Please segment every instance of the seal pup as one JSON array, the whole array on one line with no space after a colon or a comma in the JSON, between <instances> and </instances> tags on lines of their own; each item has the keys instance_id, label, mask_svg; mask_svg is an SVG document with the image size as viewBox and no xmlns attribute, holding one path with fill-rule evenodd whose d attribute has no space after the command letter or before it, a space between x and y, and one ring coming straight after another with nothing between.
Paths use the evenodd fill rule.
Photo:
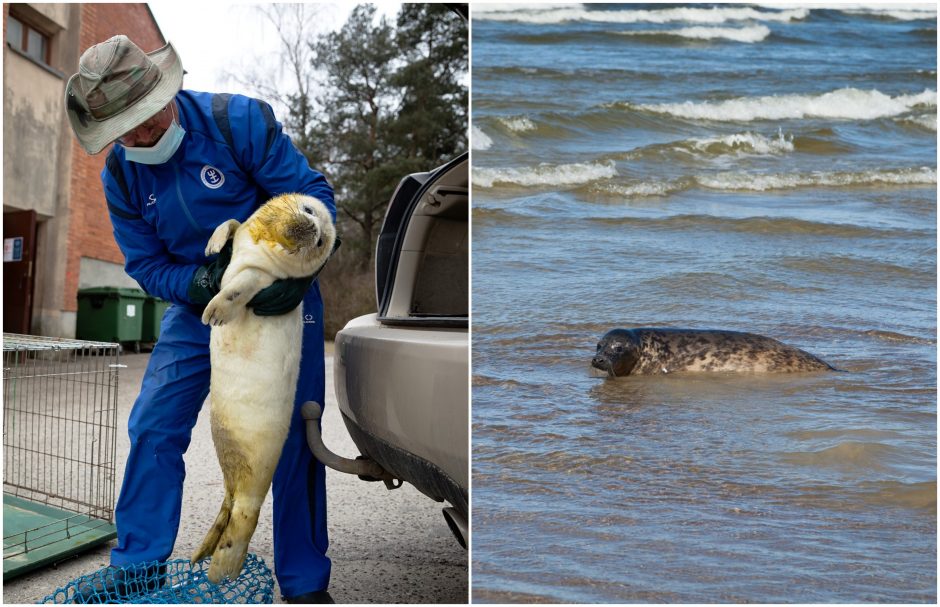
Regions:
<instances>
[{"instance_id":1,"label":"seal pup","mask_svg":"<svg viewBox=\"0 0 940 607\"><path fill-rule=\"evenodd\" d=\"M597 376L619 377L629 375L650 375L680 372L738 372L767 373L837 370L812 354L764 336L743 332L716 330L700 330L665 328L618 329L607 332L597 345L597 351L592 361L592 373Z\"/></svg>"},{"instance_id":2,"label":"seal pup","mask_svg":"<svg viewBox=\"0 0 940 607\"><path fill-rule=\"evenodd\" d=\"M192 558L193 563L212 554L207 576L214 584L226 577L235 580L241 569L289 429L298 379L302 336L302 305L280 316L258 316L245 307L255 294L278 279L311 276L327 262L337 236L328 209L320 200L306 195L286 194L267 201L243 224L231 219L216 228L206 247L206 256L219 252L229 238L233 238L232 256L220 282L220 292L208 303L201 321L212 326L210 340L211 381L210 390L211 407L210 418L213 440L224 478L225 495L219 514L204 541Z\"/></svg>"}]
</instances>

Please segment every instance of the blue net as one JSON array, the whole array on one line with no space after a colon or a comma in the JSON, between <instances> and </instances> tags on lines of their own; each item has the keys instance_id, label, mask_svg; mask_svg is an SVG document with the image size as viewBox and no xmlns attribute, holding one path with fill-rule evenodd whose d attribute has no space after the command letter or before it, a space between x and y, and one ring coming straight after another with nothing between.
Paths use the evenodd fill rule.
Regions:
<instances>
[{"instance_id":1,"label":"blue net","mask_svg":"<svg viewBox=\"0 0 940 607\"><path fill-rule=\"evenodd\" d=\"M253 603L273 603L274 583L272 573L261 558L248 553L242 572L236 580L224 580L219 584L213 584L206 576L210 561L206 559L195 564L183 559L173 560L162 563L156 561L121 567L107 567L75 579L42 600L41 603L113 603L164 604L219 603L224 604Z\"/></svg>"}]
</instances>

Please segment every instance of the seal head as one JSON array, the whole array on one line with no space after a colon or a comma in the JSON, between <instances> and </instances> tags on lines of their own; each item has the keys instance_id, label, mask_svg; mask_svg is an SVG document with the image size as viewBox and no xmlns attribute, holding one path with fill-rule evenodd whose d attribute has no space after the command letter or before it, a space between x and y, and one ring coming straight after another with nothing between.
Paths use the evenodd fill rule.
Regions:
<instances>
[{"instance_id":1,"label":"seal head","mask_svg":"<svg viewBox=\"0 0 940 607\"><path fill-rule=\"evenodd\" d=\"M605 334L597 346L597 351L592 361L592 368L601 372L594 375L606 375L612 377L629 375L637 364L640 358L641 341L632 330L624 329L614 329Z\"/></svg>"},{"instance_id":2,"label":"seal head","mask_svg":"<svg viewBox=\"0 0 940 607\"><path fill-rule=\"evenodd\" d=\"M248 222L248 229L254 243L265 242L270 248L279 246L292 255L299 254L304 257L318 257L330 254L336 234L329 213L320 201L308 196L297 194L286 194L272 199L259 209Z\"/></svg>"}]
</instances>

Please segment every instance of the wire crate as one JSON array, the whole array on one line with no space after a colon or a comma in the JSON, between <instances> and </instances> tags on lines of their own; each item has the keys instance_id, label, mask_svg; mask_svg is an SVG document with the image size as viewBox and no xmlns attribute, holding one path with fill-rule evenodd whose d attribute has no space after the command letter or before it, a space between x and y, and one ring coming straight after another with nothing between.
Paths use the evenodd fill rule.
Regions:
<instances>
[{"instance_id":1,"label":"wire crate","mask_svg":"<svg viewBox=\"0 0 940 607\"><path fill-rule=\"evenodd\" d=\"M4 579L8 579L114 538L117 534L113 524L114 500L119 344L51 338L3 333Z\"/></svg>"}]
</instances>

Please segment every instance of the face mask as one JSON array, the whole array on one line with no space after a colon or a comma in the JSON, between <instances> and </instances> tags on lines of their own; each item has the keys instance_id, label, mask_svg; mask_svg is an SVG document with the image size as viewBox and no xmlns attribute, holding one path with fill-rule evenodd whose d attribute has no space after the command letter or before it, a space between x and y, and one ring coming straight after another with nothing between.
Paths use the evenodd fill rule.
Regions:
<instances>
[{"instance_id":1,"label":"face mask","mask_svg":"<svg viewBox=\"0 0 940 607\"><path fill-rule=\"evenodd\" d=\"M174 120L166 131L152 147L125 147L125 158L129 161L151 165L163 164L169 160L179 147L185 134L185 130Z\"/></svg>"}]
</instances>

